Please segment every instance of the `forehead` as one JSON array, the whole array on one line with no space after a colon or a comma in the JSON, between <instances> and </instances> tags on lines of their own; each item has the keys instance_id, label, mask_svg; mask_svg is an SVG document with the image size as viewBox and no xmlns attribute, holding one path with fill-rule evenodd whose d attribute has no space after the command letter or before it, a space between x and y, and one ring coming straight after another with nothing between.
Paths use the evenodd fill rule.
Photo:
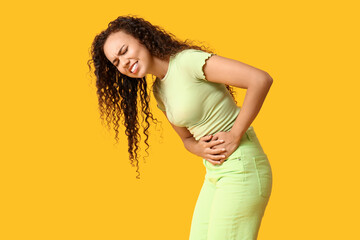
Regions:
<instances>
[{"instance_id":1,"label":"forehead","mask_svg":"<svg viewBox=\"0 0 360 240\"><path fill-rule=\"evenodd\" d=\"M137 40L130 35L122 31L117 31L119 32L112 33L110 34L104 44L104 52L106 56L109 60L115 57L117 54L119 50L124 44L128 44L136 41Z\"/></svg>"}]
</instances>

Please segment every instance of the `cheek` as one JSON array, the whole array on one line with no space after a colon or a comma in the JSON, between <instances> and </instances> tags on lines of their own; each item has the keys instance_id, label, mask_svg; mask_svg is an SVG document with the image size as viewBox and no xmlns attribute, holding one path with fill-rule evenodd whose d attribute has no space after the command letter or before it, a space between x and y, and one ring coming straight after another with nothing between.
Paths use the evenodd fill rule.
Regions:
<instances>
[{"instance_id":1,"label":"cheek","mask_svg":"<svg viewBox=\"0 0 360 240\"><path fill-rule=\"evenodd\" d=\"M126 75L125 72L125 70L121 67L119 67L117 68L118 72L119 72L124 75Z\"/></svg>"},{"instance_id":2,"label":"cheek","mask_svg":"<svg viewBox=\"0 0 360 240\"><path fill-rule=\"evenodd\" d=\"M143 56L143 67L145 71L148 71L151 67L153 63L152 60L153 60L151 55L147 53Z\"/></svg>"},{"instance_id":3,"label":"cheek","mask_svg":"<svg viewBox=\"0 0 360 240\"><path fill-rule=\"evenodd\" d=\"M141 55L142 60L148 64L151 60L151 55L149 51L148 52L147 48L143 47L138 51L140 52L139 55Z\"/></svg>"},{"instance_id":4,"label":"cheek","mask_svg":"<svg viewBox=\"0 0 360 240\"><path fill-rule=\"evenodd\" d=\"M123 74L124 71L123 71L121 66L118 66L117 69L117 71Z\"/></svg>"}]
</instances>

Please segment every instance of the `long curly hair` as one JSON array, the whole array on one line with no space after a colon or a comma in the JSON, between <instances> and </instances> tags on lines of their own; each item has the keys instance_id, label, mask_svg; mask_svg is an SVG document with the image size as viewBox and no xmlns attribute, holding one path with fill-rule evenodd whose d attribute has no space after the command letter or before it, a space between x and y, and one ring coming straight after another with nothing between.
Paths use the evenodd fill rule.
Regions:
<instances>
[{"instance_id":1,"label":"long curly hair","mask_svg":"<svg viewBox=\"0 0 360 240\"><path fill-rule=\"evenodd\" d=\"M128 141L128 152L132 167L136 160L137 174L136 178L140 179L138 155L140 135L139 132L140 127L138 113L138 103L141 103L141 109L143 133L145 135L146 153L149 147L148 140L149 137L148 132L150 125L149 120L156 124L158 123L157 119L153 117L149 106L150 98L148 92L146 78L131 78L125 75L121 74L118 70L106 57L103 49L105 42L110 34L122 31L131 35L147 48L152 55L162 60L168 59L173 55L185 49L197 49L209 52L206 47L193 44L188 40L183 41L177 40L173 34L167 32L160 27L153 25L142 18L128 15L129 16L121 16L109 23L107 28L95 36L90 50L91 58L87 62L90 72L92 71L91 65L93 65L95 74L100 117L104 126L104 120L109 129L112 122L115 133L116 144L118 143L119 125L120 120L125 127L125 131ZM226 86L234 100L234 92L230 86ZM156 78L155 82L159 80Z\"/></svg>"}]
</instances>

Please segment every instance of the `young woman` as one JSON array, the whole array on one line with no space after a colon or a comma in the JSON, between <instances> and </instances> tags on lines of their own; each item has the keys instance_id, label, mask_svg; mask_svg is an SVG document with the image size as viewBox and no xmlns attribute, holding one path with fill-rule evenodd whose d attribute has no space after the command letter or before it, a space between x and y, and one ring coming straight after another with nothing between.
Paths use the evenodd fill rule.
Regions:
<instances>
[{"instance_id":1,"label":"young woman","mask_svg":"<svg viewBox=\"0 0 360 240\"><path fill-rule=\"evenodd\" d=\"M92 57L88 63L90 68L93 63L100 109L102 120L106 119L108 126L113 123L116 134L114 139L118 140L119 119L122 119L128 139L128 149L130 160L138 165L137 153L139 140L138 103L140 103L144 119L143 132L146 137L145 142L147 146L149 119L155 120L149 109L149 96L147 90L146 75L150 74L156 77L153 86L153 92L159 109L163 111L170 123L182 140L186 149L201 158L206 169L205 179L194 210L190 232L190 240L233 240L256 239L262 218L271 193L272 183L272 172L267 156L263 150L251 124L257 115L272 84L272 78L264 71L241 62L216 55L201 47L177 40L173 35L141 18L129 16L122 16L109 23L108 28L96 36L93 42L91 51ZM230 86L248 89L241 109L236 105Z\"/></svg>"}]
</instances>

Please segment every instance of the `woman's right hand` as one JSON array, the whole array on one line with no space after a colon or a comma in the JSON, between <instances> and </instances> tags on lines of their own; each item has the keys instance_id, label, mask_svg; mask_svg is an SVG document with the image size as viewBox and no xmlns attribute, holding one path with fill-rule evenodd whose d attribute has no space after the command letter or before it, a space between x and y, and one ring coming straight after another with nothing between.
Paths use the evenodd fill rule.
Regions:
<instances>
[{"instance_id":1,"label":"woman's right hand","mask_svg":"<svg viewBox=\"0 0 360 240\"><path fill-rule=\"evenodd\" d=\"M224 140L212 140L213 135L208 135L199 139L198 144L197 142L198 148L198 155L203 158L207 161L214 165L218 165L222 164L225 160L226 159L224 154L223 153L227 150L224 148L213 149L211 148L215 146L224 143Z\"/></svg>"},{"instance_id":2,"label":"woman's right hand","mask_svg":"<svg viewBox=\"0 0 360 240\"><path fill-rule=\"evenodd\" d=\"M224 152L227 150L225 148L219 147L217 149L213 149L213 147L218 145L224 143L224 140L217 139L213 139L213 135L208 135L203 137L196 141L191 132L185 127L180 127L173 124L169 121L171 125L183 141L185 148L190 152L200 157L201 157L209 162L214 165L218 165L223 163L226 160ZM166 117L166 113L164 110L163 112Z\"/></svg>"}]
</instances>

